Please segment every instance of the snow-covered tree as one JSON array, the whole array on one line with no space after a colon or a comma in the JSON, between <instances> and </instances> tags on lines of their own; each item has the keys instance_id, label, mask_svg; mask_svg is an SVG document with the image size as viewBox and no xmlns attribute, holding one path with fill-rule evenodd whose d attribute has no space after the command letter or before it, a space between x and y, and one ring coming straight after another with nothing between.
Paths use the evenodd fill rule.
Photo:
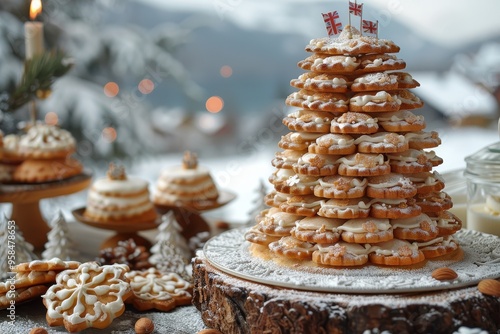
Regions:
<instances>
[{"instance_id":1,"label":"snow-covered tree","mask_svg":"<svg viewBox=\"0 0 500 334\"><path fill-rule=\"evenodd\" d=\"M67 223L60 209L54 217L50 224L51 228L47 235L48 240L45 244L45 249L42 253L42 258L48 260L56 257L65 260L76 260L78 256L77 248L74 243L69 234Z\"/></svg>"},{"instance_id":2,"label":"snow-covered tree","mask_svg":"<svg viewBox=\"0 0 500 334\"><path fill-rule=\"evenodd\" d=\"M185 239L181 233L182 229L176 219L173 211L170 211L162 216L162 222L158 228L158 233L155 238L156 242L150 249L151 256L149 262L155 265L164 261L165 261L165 248L170 248L177 251L175 252L184 258L190 258L190 250Z\"/></svg>"}]
</instances>

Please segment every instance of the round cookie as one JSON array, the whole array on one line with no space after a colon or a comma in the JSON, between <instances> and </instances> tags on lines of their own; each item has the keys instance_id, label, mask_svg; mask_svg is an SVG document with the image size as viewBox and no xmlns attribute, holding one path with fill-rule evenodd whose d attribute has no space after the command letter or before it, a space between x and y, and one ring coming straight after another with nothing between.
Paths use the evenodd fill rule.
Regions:
<instances>
[{"instance_id":1,"label":"round cookie","mask_svg":"<svg viewBox=\"0 0 500 334\"><path fill-rule=\"evenodd\" d=\"M420 86L419 82L414 79L409 73L405 72L391 72L391 75L393 75L397 77L398 87L398 89L411 89Z\"/></svg>"},{"instance_id":2,"label":"round cookie","mask_svg":"<svg viewBox=\"0 0 500 334\"><path fill-rule=\"evenodd\" d=\"M321 207L317 214L320 216L328 218L353 219L354 218L365 218L369 216L370 210L369 199L365 198L355 198L353 199L329 199L328 201L321 203Z\"/></svg>"},{"instance_id":3,"label":"round cookie","mask_svg":"<svg viewBox=\"0 0 500 334\"><path fill-rule=\"evenodd\" d=\"M0 294L0 310L10 308L13 304L16 305L36 299L44 294L48 289L47 285L35 285L19 289L17 286L15 290L9 290L6 292Z\"/></svg>"},{"instance_id":4,"label":"round cookie","mask_svg":"<svg viewBox=\"0 0 500 334\"><path fill-rule=\"evenodd\" d=\"M278 208L280 205L288 200L288 198L292 197L293 195L272 191L264 196L264 201L267 206L272 207Z\"/></svg>"},{"instance_id":5,"label":"round cookie","mask_svg":"<svg viewBox=\"0 0 500 334\"><path fill-rule=\"evenodd\" d=\"M328 133L330 129L331 120L335 117L333 113L322 111L318 111L306 110L302 109L288 114L287 116L283 118L283 124L288 127L289 130L294 131L302 132L323 133Z\"/></svg>"},{"instance_id":6,"label":"round cookie","mask_svg":"<svg viewBox=\"0 0 500 334\"><path fill-rule=\"evenodd\" d=\"M298 67L307 71L317 72L324 73L347 74L352 73L360 64L357 58L352 56L337 55L319 54L314 54L297 63Z\"/></svg>"},{"instance_id":7,"label":"round cookie","mask_svg":"<svg viewBox=\"0 0 500 334\"><path fill-rule=\"evenodd\" d=\"M292 229L291 234L293 236L298 240L305 241L312 243L321 243L319 244L334 243L340 239L340 232L338 229L346 220L338 219L326 218L318 216L313 216L304 218L296 222L296 226Z\"/></svg>"},{"instance_id":8,"label":"round cookie","mask_svg":"<svg viewBox=\"0 0 500 334\"><path fill-rule=\"evenodd\" d=\"M407 199L374 199L370 202L371 206L370 213L372 217L379 218L388 218L390 219L407 218L418 216L422 211L420 207L415 204L415 200L412 198Z\"/></svg>"},{"instance_id":9,"label":"round cookie","mask_svg":"<svg viewBox=\"0 0 500 334\"><path fill-rule=\"evenodd\" d=\"M448 211L444 211L440 212L433 212L427 213L432 221L436 222L439 232L439 236L447 236L453 234L462 228L462 222L457 216L452 213Z\"/></svg>"},{"instance_id":10,"label":"round cookie","mask_svg":"<svg viewBox=\"0 0 500 334\"><path fill-rule=\"evenodd\" d=\"M339 242L333 245L325 244L318 244L317 247L319 249L313 252L312 257L313 262L321 265L334 266L344 266L348 267L355 266L360 266L368 262L368 254L370 251L370 244L365 247L362 245L343 242Z\"/></svg>"},{"instance_id":11,"label":"round cookie","mask_svg":"<svg viewBox=\"0 0 500 334\"><path fill-rule=\"evenodd\" d=\"M359 198L365 196L365 192L368 180L365 178L355 177L336 175L334 176L327 176L319 179L319 184L315 186L314 191L314 195L319 197L330 198L342 199L355 198Z\"/></svg>"},{"instance_id":12,"label":"round cookie","mask_svg":"<svg viewBox=\"0 0 500 334\"><path fill-rule=\"evenodd\" d=\"M429 132L420 131L418 132L411 132L404 135L407 140L409 145L409 148L421 150L422 149L435 148L441 144L441 140L437 132L433 131Z\"/></svg>"},{"instance_id":13,"label":"round cookie","mask_svg":"<svg viewBox=\"0 0 500 334\"><path fill-rule=\"evenodd\" d=\"M347 221L341 226L338 229L342 231L341 237L343 241L350 243L377 243L387 241L393 239L393 229L388 219L379 219L368 217L369 218L351 219Z\"/></svg>"},{"instance_id":14,"label":"round cookie","mask_svg":"<svg viewBox=\"0 0 500 334\"><path fill-rule=\"evenodd\" d=\"M386 198L390 199L405 198L414 197L417 193L417 187L407 178L400 174L391 173L386 175L381 176L369 177L368 180L366 192L367 196L373 198Z\"/></svg>"},{"instance_id":15,"label":"round cookie","mask_svg":"<svg viewBox=\"0 0 500 334\"><path fill-rule=\"evenodd\" d=\"M338 117L334 118L331 122L331 126L330 130L332 133L343 134L369 134L374 133L378 131L379 127L377 123L377 119L369 115L361 113L351 112L347 112Z\"/></svg>"},{"instance_id":16,"label":"round cookie","mask_svg":"<svg viewBox=\"0 0 500 334\"><path fill-rule=\"evenodd\" d=\"M376 92L366 92L358 93L351 97L349 101L349 111L360 112L391 112L398 111L400 108L401 101L396 97L385 91L378 91Z\"/></svg>"},{"instance_id":17,"label":"round cookie","mask_svg":"<svg viewBox=\"0 0 500 334\"><path fill-rule=\"evenodd\" d=\"M272 208L267 210L263 210L260 215L261 216L260 220L257 225L258 230L265 234L272 236L289 236L291 231L294 226L295 228L295 222L303 218L303 216L286 213L277 208Z\"/></svg>"},{"instance_id":18,"label":"round cookie","mask_svg":"<svg viewBox=\"0 0 500 334\"><path fill-rule=\"evenodd\" d=\"M37 123L28 130L26 134L22 135L19 141L19 151L25 159L63 159L75 151L76 147L76 142L71 133L54 125L50 125L41 123Z\"/></svg>"},{"instance_id":19,"label":"round cookie","mask_svg":"<svg viewBox=\"0 0 500 334\"><path fill-rule=\"evenodd\" d=\"M296 79L292 79L290 83L292 87L309 90L321 92L346 93L348 88L348 82L346 77L336 74L323 73L311 72L306 73L302 74Z\"/></svg>"},{"instance_id":20,"label":"round cookie","mask_svg":"<svg viewBox=\"0 0 500 334\"><path fill-rule=\"evenodd\" d=\"M402 59L398 59L395 55L385 54L366 54L358 57L359 65L356 69L356 74L361 74L375 72L379 72L397 70L403 69L406 67L406 63Z\"/></svg>"},{"instance_id":21,"label":"round cookie","mask_svg":"<svg viewBox=\"0 0 500 334\"><path fill-rule=\"evenodd\" d=\"M273 184L276 191L283 193L297 195L310 195L314 193L314 188L319 182L318 177L298 174L289 169L279 169L274 172L269 179L272 184Z\"/></svg>"},{"instance_id":22,"label":"round cookie","mask_svg":"<svg viewBox=\"0 0 500 334\"><path fill-rule=\"evenodd\" d=\"M81 174L83 170L83 165L76 159L70 157L66 157L61 159L25 160L14 170L12 177L13 181L24 183L37 183L62 180Z\"/></svg>"},{"instance_id":23,"label":"round cookie","mask_svg":"<svg viewBox=\"0 0 500 334\"><path fill-rule=\"evenodd\" d=\"M398 88L397 76L388 73L382 72L377 73L371 73L360 76L354 79L353 83L350 87L352 92L377 91L385 91L394 90Z\"/></svg>"},{"instance_id":24,"label":"round cookie","mask_svg":"<svg viewBox=\"0 0 500 334\"><path fill-rule=\"evenodd\" d=\"M58 258L53 258L49 260L36 260L29 262L21 263L15 266L11 271L16 272L20 273L22 272L39 271L60 271L68 269L74 269L78 268L81 263L76 261L65 261Z\"/></svg>"},{"instance_id":25,"label":"round cookie","mask_svg":"<svg viewBox=\"0 0 500 334\"><path fill-rule=\"evenodd\" d=\"M424 194L439 191L445 188L445 183L443 177L436 171L431 172L424 172L420 173L406 174L405 177L409 178L412 183L417 187L417 194Z\"/></svg>"},{"instance_id":26,"label":"round cookie","mask_svg":"<svg viewBox=\"0 0 500 334\"><path fill-rule=\"evenodd\" d=\"M292 150L282 150L284 151L277 152L275 153L275 157L271 162L274 167L279 169L283 168L284 169L292 169L293 164L297 162L300 158L300 157L306 153L308 152L304 150L300 151Z\"/></svg>"},{"instance_id":27,"label":"round cookie","mask_svg":"<svg viewBox=\"0 0 500 334\"><path fill-rule=\"evenodd\" d=\"M378 113L374 115L378 120L379 125L386 131L391 132L417 132L423 130L426 126L426 124L423 116L419 115L418 116L407 110L401 110L394 112Z\"/></svg>"},{"instance_id":28,"label":"round cookie","mask_svg":"<svg viewBox=\"0 0 500 334\"><path fill-rule=\"evenodd\" d=\"M421 150L410 149L404 152L395 154L388 154L389 164L392 172L405 174L406 173L410 174L424 172L428 172L432 170L433 165L425 152Z\"/></svg>"},{"instance_id":29,"label":"round cookie","mask_svg":"<svg viewBox=\"0 0 500 334\"><path fill-rule=\"evenodd\" d=\"M301 91L290 94L287 98L285 102L287 105L292 106L314 110L329 112L344 112L348 111L348 107L349 101L345 94L335 93L326 93L303 90L299 90Z\"/></svg>"},{"instance_id":30,"label":"round cookie","mask_svg":"<svg viewBox=\"0 0 500 334\"><path fill-rule=\"evenodd\" d=\"M436 213L448 210L452 208L453 204L451 198L446 192L441 191L439 192L432 192L424 194L419 194L415 197L417 206L420 206L423 212L432 212Z\"/></svg>"},{"instance_id":31,"label":"round cookie","mask_svg":"<svg viewBox=\"0 0 500 334\"><path fill-rule=\"evenodd\" d=\"M270 243L268 247L274 253L286 257L290 259L301 260L310 260L313 252L317 249L316 245L311 243L299 240L291 236L287 236L280 239L280 240Z\"/></svg>"},{"instance_id":32,"label":"round cookie","mask_svg":"<svg viewBox=\"0 0 500 334\"><path fill-rule=\"evenodd\" d=\"M432 221L428 215L424 214L417 215L419 216L409 218L401 219L393 219L391 222L392 226L394 229L394 236L399 239L417 241L426 241L431 240L437 237L439 233L436 222Z\"/></svg>"},{"instance_id":33,"label":"round cookie","mask_svg":"<svg viewBox=\"0 0 500 334\"><path fill-rule=\"evenodd\" d=\"M356 152L355 140L350 135L334 134L329 133L317 138L315 143L312 143L308 148L309 153L325 154L336 155L345 155L352 154Z\"/></svg>"},{"instance_id":34,"label":"round cookie","mask_svg":"<svg viewBox=\"0 0 500 334\"><path fill-rule=\"evenodd\" d=\"M306 153L301 157L297 163L293 165L293 169L296 173L301 174L313 176L320 176L335 175L338 169L338 165L337 161L340 156L320 154L310 153Z\"/></svg>"},{"instance_id":35,"label":"round cookie","mask_svg":"<svg viewBox=\"0 0 500 334\"><path fill-rule=\"evenodd\" d=\"M247 241L264 246L267 246L272 242L279 240L282 237L268 235L258 230L257 226L252 226L245 234L244 236Z\"/></svg>"},{"instance_id":36,"label":"round cookie","mask_svg":"<svg viewBox=\"0 0 500 334\"><path fill-rule=\"evenodd\" d=\"M336 161L340 163L338 169L338 174L346 176L372 176L383 175L387 174L391 172L391 168L386 160L385 162L384 155L380 154L356 153L356 154L345 156Z\"/></svg>"},{"instance_id":37,"label":"round cookie","mask_svg":"<svg viewBox=\"0 0 500 334\"><path fill-rule=\"evenodd\" d=\"M303 216L314 216L319 209L323 200L315 196L309 195L303 196L293 196L287 199L287 201L280 204L279 209L286 213Z\"/></svg>"},{"instance_id":38,"label":"round cookie","mask_svg":"<svg viewBox=\"0 0 500 334\"><path fill-rule=\"evenodd\" d=\"M408 141L405 136L390 132L378 132L373 134L367 135L362 135L353 142L357 145L358 152L363 153L394 153L406 151L409 147Z\"/></svg>"},{"instance_id":39,"label":"round cookie","mask_svg":"<svg viewBox=\"0 0 500 334\"><path fill-rule=\"evenodd\" d=\"M457 250L459 247L458 243L455 241L451 235L447 235L449 236L439 237L426 242L417 242L420 251L424 254L425 258L430 259L436 258L444 255L449 254Z\"/></svg>"},{"instance_id":40,"label":"round cookie","mask_svg":"<svg viewBox=\"0 0 500 334\"><path fill-rule=\"evenodd\" d=\"M400 101L401 101L400 109L402 109L406 110L419 108L423 107L423 102L416 95L411 92L407 90L402 90L395 92L395 97Z\"/></svg>"},{"instance_id":41,"label":"round cookie","mask_svg":"<svg viewBox=\"0 0 500 334\"><path fill-rule=\"evenodd\" d=\"M323 134L319 133L295 132L291 132L281 137L280 141L278 142L278 146L283 149L287 149L299 151L306 151L311 143L315 142L315 140Z\"/></svg>"},{"instance_id":42,"label":"round cookie","mask_svg":"<svg viewBox=\"0 0 500 334\"><path fill-rule=\"evenodd\" d=\"M415 264L425 260L424 254L419 250L417 245L404 240L394 239L389 241L380 243L374 246L373 247L373 251L369 255L370 262L381 265L394 266L399 266Z\"/></svg>"}]
</instances>

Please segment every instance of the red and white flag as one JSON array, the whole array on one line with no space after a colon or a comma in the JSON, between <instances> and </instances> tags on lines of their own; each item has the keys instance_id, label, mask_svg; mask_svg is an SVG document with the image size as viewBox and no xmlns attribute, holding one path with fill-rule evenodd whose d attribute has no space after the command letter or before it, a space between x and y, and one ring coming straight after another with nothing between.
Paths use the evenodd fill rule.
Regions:
<instances>
[{"instance_id":1,"label":"red and white flag","mask_svg":"<svg viewBox=\"0 0 500 334\"><path fill-rule=\"evenodd\" d=\"M323 13L322 14L323 18L326 26L327 32L329 36L333 36L339 34L342 30L342 23L335 20L339 20L339 15L337 11L333 11L335 12Z\"/></svg>"},{"instance_id":2,"label":"red and white flag","mask_svg":"<svg viewBox=\"0 0 500 334\"><path fill-rule=\"evenodd\" d=\"M364 32L370 33L373 34L377 34L378 32L378 22L369 21L367 20L363 20L362 23L362 27Z\"/></svg>"},{"instance_id":3,"label":"red and white flag","mask_svg":"<svg viewBox=\"0 0 500 334\"><path fill-rule=\"evenodd\" d=\"M355 2L353 2L349 1L349 13L354 15L357 16L362 16L362 12L363 4L358 4Z\"/></svg>"}]
</instances>

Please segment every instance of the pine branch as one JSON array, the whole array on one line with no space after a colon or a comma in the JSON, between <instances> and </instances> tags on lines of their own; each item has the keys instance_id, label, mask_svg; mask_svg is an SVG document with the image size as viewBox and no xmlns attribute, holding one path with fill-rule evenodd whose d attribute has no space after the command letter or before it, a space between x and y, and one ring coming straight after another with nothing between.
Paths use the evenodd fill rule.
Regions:
<instances>
[{"instance_id":1,"label":"pine branch","mask_svg":"<svg viewBox=\"0 0 500 334\"><path fill-rule=\"evenodd\" d=\"M73 65L62 51L52 51L35 56L25 62L25 70L20 83L12 93L7 101L7 106L5 110L9 112L13 112L27 103L36 97L38 92L49 91L56 78L59 78L68 72Z\"/></svg>"}]
</instances>

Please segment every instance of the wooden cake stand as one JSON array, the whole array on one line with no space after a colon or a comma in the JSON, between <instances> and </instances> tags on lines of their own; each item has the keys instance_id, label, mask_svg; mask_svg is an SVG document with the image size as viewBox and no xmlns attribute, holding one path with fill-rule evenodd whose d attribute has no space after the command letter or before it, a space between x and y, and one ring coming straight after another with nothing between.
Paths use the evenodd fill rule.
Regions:
<instances>
[{"instance_id":1,"label":"wooden cake stand","mask_svg":"<svg viewBox=\"0 0 500 334\"><path fill-rule=\"evenodd\" d=\"M8 203L12 203L12 209L11 218L17 225L22 232L25 240L31 244L37 249L41 249L47 241L47 234L50 229L42 216L39 203L43 199L56 197L75 193L85 189L89 186L92 176L89 171L63 180L33 184L0 184L0 202Z\"/></svg>"}]
</instances>

